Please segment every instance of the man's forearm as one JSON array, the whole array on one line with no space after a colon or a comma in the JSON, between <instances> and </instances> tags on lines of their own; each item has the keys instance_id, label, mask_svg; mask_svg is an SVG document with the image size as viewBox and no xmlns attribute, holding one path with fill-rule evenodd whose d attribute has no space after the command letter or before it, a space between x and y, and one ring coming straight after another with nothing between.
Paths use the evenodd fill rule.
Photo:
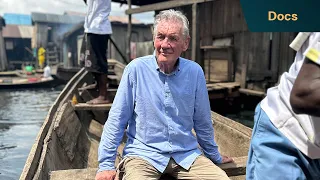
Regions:
<instances>
[{"instance_id":1,"label":"man's forearm","mask_svg":"<svg viewBox=\"0 0 320 180\"><path fill-rule=\"evenodd\" d=\"M306 58L304 63L300 71L292 89L290 97L290 101L293 111L298 114L307 114L315 116L320 116L320 66L307 58Z\"/></svg>"}]
</instances>

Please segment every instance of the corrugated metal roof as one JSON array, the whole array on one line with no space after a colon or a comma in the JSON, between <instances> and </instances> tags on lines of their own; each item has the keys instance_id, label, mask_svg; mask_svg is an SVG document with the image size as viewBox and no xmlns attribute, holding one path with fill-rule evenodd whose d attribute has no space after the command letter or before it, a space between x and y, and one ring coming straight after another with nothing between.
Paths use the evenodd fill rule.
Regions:
<instances>
[{"instance_id":1,"label":"corrugated metal roof","mask_svg":"<svg viewBox=\"0 0 320 180\"><path fill-rule=\"evenodd\" d=\"M84 20L84 18L83 16L79 16L63 15L53 14L37 13L33 12L31 15L32 19L33 22L37 22L52 23L72 24L75 24L80 22Z\"/></svg>"},{"instance_id":2,"label":"corrugated metal roof","mask_svg":"<svg viewBox=\"0 0 320 180\"><path fill-rule=\"evenodd\" d=\"M8 25L3 28L3 37L6 38L32 38L33 30L33 26L15 25Z\"/></svg>"},{"instance_id":3,"label":"corrugated metal roof","mask_svg":"<svg viewBox=\"0 0 320 180\"><path fill-rule=\"evenodd\" d=\"M6 24L23 25L32 25L31 19L31 15L20 14L10 13L4 13L3 17L5 20Z\"/></svg>"},{"instance_id":4,"label":"corrugated metal roof","mask_svg":"<svg viewBox=\"0 0 320 180\"><path fill-rule=\"evenodd\" d=\"M33 34L33 26L18 26L18 27L20 31L21 37L24 38L32 38Z\"/></svg>"},{"instance_id":5,"label":"corrugated metal roof","mask_svg":"<svg viewBox=\"0 0 320 180\"><path fill-rule=\"evenodd\" d=\"M18 28L18 25L8 25L4 27L3 30L3 37L6 38L6 37L17 38L21 37L20 34L20 32Z\"/></svg>"}]
</instances>

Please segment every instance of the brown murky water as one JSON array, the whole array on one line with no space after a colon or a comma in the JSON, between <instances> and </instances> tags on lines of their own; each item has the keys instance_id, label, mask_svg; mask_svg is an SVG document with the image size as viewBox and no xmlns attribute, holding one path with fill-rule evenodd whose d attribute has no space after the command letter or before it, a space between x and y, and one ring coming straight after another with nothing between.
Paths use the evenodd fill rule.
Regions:
<instances>
[{"instance_id":1,"label":"brown murky water","mask_svg":"<svg viewBox=\"0 0 320 180\"><path fill-rule=\"evenodd\" d=\"M62 89L61 87L54 89L35 89L13 90L0 90L0 179L11 180L19 179L21 173L30 150L35 140L35 139L49 109L59 94Z\"/></svg>"}]
</instances>

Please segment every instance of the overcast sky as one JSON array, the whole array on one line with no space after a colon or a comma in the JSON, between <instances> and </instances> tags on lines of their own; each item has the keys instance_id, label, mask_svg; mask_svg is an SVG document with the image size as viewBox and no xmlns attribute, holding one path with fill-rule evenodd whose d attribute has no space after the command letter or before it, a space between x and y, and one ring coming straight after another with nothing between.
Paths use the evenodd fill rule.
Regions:
<instances>
[{"instance_id":1,"label":"overcast sky","mask_svg":"<svg viewBox=\"0 0 320 180\"><path fill-rule=\"evenodd\" d=\"M2 15L5 13L10 13L29 14L32 12L38 12L47 13L62 14L66 11L73 11L85 13L86 11L86 6L82 0L0 0L0 14ZM112 8L111 15L116 16L126 16L124 12L127 8L126 4L121 6L119 3L112 3ZM147 13L141 13L132 16L144 23L153 23L153 17L154 13L152 11Z\"/></svg>"}]
</instances>

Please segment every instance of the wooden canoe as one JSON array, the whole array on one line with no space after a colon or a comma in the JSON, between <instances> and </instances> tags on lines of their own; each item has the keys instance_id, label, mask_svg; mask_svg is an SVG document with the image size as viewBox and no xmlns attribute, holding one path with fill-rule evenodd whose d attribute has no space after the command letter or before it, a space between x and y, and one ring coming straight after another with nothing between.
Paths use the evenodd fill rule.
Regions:
<instances>
[{"instance_id":1,"label":"wooden canoe","mask_svg":"<svg viewBox=\"0 0 320 180\"><path fill-rule=\"evenodd\" d=\"M125 66L124 64L114 59L108 59L108 84L114 87L118 85L122 75L123 69L124 71ZM57 67L56 77L60 80L66 83L82 68L80 67L64 67L61 65Z\"/></svg>"},{"instance_id":2,"label":"wooden canoe","mask_svg":"<svg viewBox=\"0 0 320 180\"><path fill-rule=\"evenodd\" d=\"M0 89L6 89L27 88L39 88L54 87L62 83L53 75L52 77L46 78L42 78L42 72L41 74L37 73L30 75L25 74L25 72L21 70L14 70L16 71L12 71L0 72Z\"/></svg>"},{"instance_id":3,"label":"wooden canoe","mask_svg":"<svg viewBox=\"0 0 320 180\"><path fill-rule=\"evenodd\" d=\"M62 179L66 180L85 179L94 179L98 165L97 158L97 150L103 127L108 111L112 105L101 105L89 106L83 102L93 97L95 91L86 90L78 91L85 84L91 83L92 79L91 75L82 68L68 83L51 107L45 120L37 136L36 141L33 146L28 157L22 173L20 179L50 180ZM216 113L212 112L212 122L215 129L215 137L221 152L226 155L234 157L235 162L221 165L231 179L244 179L246 161L251 133L251 129ZM116 164L121 158L121 152L124 142L119 148ZM111 98L114 97L115 89L110 92ZM77 97L77 104L72 104L76 99L72 97Z\"/></svg>"},{"instance_id":4,"label":"wooden canoe","mask_svg":"<svg viewBox=\"0 0 320 180\"><path fill-rule=\"evenodd\" d=\"M48 78L32 77L6 77L4 78L0 78L0 89L7 89L26 88L39 88L54 87L58 85L59 84L58 80L52 77Z\"/></svg>"}]
</instances>

